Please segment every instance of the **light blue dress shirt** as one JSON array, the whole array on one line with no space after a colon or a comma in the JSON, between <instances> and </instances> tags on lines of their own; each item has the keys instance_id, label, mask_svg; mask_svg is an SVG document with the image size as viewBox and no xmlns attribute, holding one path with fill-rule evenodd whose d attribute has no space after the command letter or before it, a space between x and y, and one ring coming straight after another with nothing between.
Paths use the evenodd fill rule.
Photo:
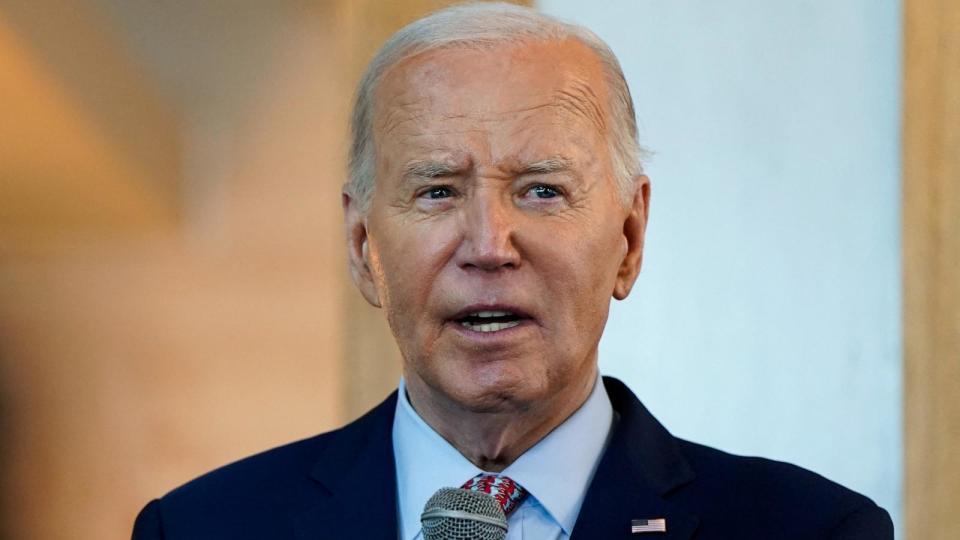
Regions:
<instances>
[{"instance_id":1,"label":"light blue dress shirt","mask_svg":"<svg viewBox=\"0 0 960 540\"><path fill-rule=\"evenodd\" d=\"M593 390L587 400L576 412L499 474L510 477L528 491L529 497L509 516L507 540L548 540L569 538L589 486L604 450L612 427L613 410L601 379L598 375ZM400 380L396 412L392 430L398 494L398 518L401 540L422 540L420 516L427 501L441 487L458 487L482 471L470 462L426 423L411 406L406 395L405 382Z\"/></svg>"}]
</instances>

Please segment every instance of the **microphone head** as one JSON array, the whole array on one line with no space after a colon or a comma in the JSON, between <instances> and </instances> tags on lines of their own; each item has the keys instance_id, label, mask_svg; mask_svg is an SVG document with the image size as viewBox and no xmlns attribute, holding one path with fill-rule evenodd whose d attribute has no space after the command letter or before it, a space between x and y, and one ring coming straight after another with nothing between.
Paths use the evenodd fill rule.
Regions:
<instances>
[{"instance_id":1,"label":"microphone head","mask_svg":"<svg viewBox=\"0 0 960 540\"><path fill-rule=\"evenodd\" d=\"M505 540L507 531L507 518L501 506L492 496L485 493L456 488L441 488L426 503L421 519L424 540Z\"/></svg>"}]
</instances>

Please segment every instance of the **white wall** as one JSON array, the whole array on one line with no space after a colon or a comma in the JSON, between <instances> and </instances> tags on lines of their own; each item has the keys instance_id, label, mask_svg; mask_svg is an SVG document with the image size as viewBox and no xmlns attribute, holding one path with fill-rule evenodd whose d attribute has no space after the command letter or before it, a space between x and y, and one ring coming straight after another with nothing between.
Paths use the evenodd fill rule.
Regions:
<instances>
[{"instance_id":1,"label":"white wall","mask_svg":"<svg viewBox=\"0 0 960 540\"><path fill-rule=\"evenodd\" d=\"M540 0L544 11L587 25L608 41L622 62L635 99L643 142L657 153L647 169L653 181L652 212L644 270L630 299L615 305L601 349L602 371L622 377L675 434L737 453L767 456L800 464L869 495L892 513L899 530L901 497L901 367L899 221L899 151L900 11L896 0L723 1L612 1Z\"/></svg>"}]
</instances>

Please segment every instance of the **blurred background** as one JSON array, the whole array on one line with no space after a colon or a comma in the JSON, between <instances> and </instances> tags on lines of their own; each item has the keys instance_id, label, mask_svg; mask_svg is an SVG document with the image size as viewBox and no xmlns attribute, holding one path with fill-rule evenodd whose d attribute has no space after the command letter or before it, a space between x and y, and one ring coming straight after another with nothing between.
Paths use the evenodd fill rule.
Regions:
<instances>
[{"instance_id":1,"label":"blurred background","mask_svg":"<svg viewBox=\"0 0 960 540\"><path fill-rule=\"evenodd\" d=\"M346 136L352 89L376 48L398 27L449 2L437 0L0 0L0 539L126 539L140 506L200 473L251 453L339 426L376 404L397 384L400 360L382 317L355 292L346 271L339 193L345 176ZM790 460L864 492L892 512L900 538L960 538L960 249L960 5L951 0L754 2L540 0L538 8L589 27L610 43L624 66L637 106L642 142L656 153L647 169L653 180L652 213L644 271L631 298L615 305L601 347L601 370L624 379L675 434L734 452Z\"/></svg>"}]
</instances>

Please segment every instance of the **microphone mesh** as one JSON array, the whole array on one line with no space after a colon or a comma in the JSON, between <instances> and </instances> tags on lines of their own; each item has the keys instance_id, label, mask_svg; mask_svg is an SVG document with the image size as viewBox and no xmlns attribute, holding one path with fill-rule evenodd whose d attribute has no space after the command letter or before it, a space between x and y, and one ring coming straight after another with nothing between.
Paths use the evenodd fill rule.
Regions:
<instances>
[{"instance_id":1,"label":"microphone mesh","mask_svg":"<svg viewBox=\"0 0 960 540\"><path fill-rule=\"evenodd\" d=\"M500 504L491 496L484 493L455 488L441 488L426 503L424 511L449 510L471 514L487 519L491 519L504 523L503 529L493 524L464 517L452 517L448 516L438 517L422 517L422 531L424 540L504 540L506 536L506 517Z\"/></svg>"}]
</instances>

